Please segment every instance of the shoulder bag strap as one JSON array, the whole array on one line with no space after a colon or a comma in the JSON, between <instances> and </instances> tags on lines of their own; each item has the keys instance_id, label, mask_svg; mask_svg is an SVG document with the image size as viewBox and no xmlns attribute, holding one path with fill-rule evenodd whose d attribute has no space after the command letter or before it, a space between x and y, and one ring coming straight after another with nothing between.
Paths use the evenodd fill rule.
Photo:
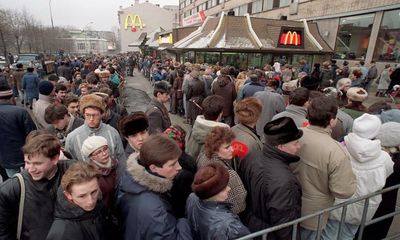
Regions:
<instances>
[{"instance_id":1,"label":"shoulder bag strap","mask_svg":"<svg viewBox=\"0 0 400 240\"><path fill-rule=\"evenodd\" d=\"M25 184L22 175L19 173L18 172L15 176L18 178L20 185L21 188L19 208L18 220L17 231L17 238L18 240L21 239L22 222L23 218L24 207L25 195Z\"/></svg>"}]
</instances>

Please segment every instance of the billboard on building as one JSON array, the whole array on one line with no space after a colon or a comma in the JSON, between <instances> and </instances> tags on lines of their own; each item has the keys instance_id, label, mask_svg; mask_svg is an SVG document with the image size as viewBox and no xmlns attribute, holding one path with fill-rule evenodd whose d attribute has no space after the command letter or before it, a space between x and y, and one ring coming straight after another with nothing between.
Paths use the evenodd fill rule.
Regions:
<instances>
[{"instance_id":1,"label":"billboard on building","mask_svg":"<svg viewBox=\"0 0 400 240\"><path fill-rule=\"evenodd\" d=\"M204 11L202 10L195 14L187 17L182 20L182 26L188 26L203 23L206 17Z\"/></svg>"}]
</instances>

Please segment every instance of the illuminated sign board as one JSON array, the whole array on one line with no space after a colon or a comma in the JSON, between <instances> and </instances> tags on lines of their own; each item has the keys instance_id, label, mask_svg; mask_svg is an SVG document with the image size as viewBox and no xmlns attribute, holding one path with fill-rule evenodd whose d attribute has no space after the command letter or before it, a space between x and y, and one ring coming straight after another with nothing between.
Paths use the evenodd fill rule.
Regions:
<instances>
[{"instance_id":1,"label":"illuminated sign board","mask_svg":"<svg viewBox=\"0 0 400 240\"><path fill-rule=\"evenodd\" d=\"M279 38L279 47L298 48L303 48L304 46L304 42L303 29L299 28L286 28L282 27L281 32Z\"/></svg>"},{"instance_id":2,"label":"illuminated sign board","mask_svg":"<svg viewBox=\"0 0 400 240\"><path fill-rule=\"evenodd\" d=\"M196 24L199 24L203 22L206 18L204 10L202 10L195 14L182 19L182 26L188 26Z\"/></svg>"},{"instance_id":3,"label":"illuminated sign board","mask_svg":"<svg viewBox=\"0 0 400 240\"><path fill-rule=\"evenodd\" d=\"M131 31L133 32L137 32L138 28L141 32L143 29L144 26L145 28L145 24L143 24L141 17L138 15L128 14L125 19L124 25L124 29L127 30L130 26Z\"/></svg>"},{"instance_id":4,"label":"illuminated sign board","mask_svg":"<svg viewBox=\"0 0 400 240\"><path fill-rule=\"evenodd\" d=\"M173 38L172 33L167 35L161 36L159 36L158 41L159 45L164 44L173 44Z\"/></svg>"}]
</instances>

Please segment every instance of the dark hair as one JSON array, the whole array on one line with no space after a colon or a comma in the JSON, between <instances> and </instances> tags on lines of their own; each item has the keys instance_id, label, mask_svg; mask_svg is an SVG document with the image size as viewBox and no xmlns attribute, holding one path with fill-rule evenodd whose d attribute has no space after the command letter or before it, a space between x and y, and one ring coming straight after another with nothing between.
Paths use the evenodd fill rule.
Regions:
<instances>
[{"instance_id":1,"label":"dark hair","mask_svg":"<svg viewBox=\"0 0 400 240\"><path fill-rule=\"evenodd\" d=\"M55 85L55 92L58 93L60 91L67 91L67 88L64 84L58 83Z\"/></svg>"},{"instance_id":2,"label":"dark hair","mask_svg":"<svg viewBox=\"0 0 400 240\"><path fill-rule=\"evenodd\" d=\"M320 96L322 97L317 97L311 100L309 106L307 110L307 120L308 118L310 124L313 125L325 128L326 127L330 124L330 120L336 118L336 115L338 110L338 106L337 102L333 97L325 96Z\"/></svg>"},{"instance_id":3,"label":"dark hair","mask_svg":"<svg viewBox=\"0 0 400 240\"><path fill-rule=\"evenodd\" d=\"M361 61L359 62L361 66L364 66L365 64L365 62L363 61Z\"/></svg>"},{"instance_id":4,"label":"dark hair","mask_svg":"<svg viewBox=\"0 0 400 240\"><path fill-rule=\"evenodd\" d=\"M60 142L57 137L51 134L34 131L33 131L26 137L26 142L22 149L24 154L26 154L29 156L40 154L44 155L45 157L52 158L60 154L61 146Z\"/></svg>"},{"instance_id":5,"label":"dark hair","mask_svg":"<svg viewBox=\"0 0 400 240\"><path fill-rule=\"evenodd\" d=\"M51 124L58 120L64 119L65 115L69 114L67 108L63 105L57 104L59 105L51 104L53 105L49 105L45 110L44 118L47 123L50 124Z\"/></svg>"},{"instance_id":6,"label":"dark hair","mask_svg":"<svg viewBox=\"0 0 400 240\"><path fill-rule=\"evenodd\" d=\"M309 100L310 92L307 88L301 87L299 87L289 94L289 103L298 106L304 106L305 103Z\"/></svg>"},{"instance_id":7,"label":"dark hair","mask_svg":"<svg viewBox=\"0 0 400 240\"><path fill-rule=\"evenodd\" d=\"M48 75L48 80L51 81L56 81L56 83L59 79L59 77L57 75L53 74L49 76Z\"/></svg>"},{"instance_id":8,"label":"dark hair","mask_svg":"<svg viewBox=\"0 0 400 240\"><path fill-rule=\"evenodd\" d=\"M231 129L227 127L213 127L208 133L205 138L204 149L204 150L206 157L211 158L213 154L217 152L221 145L225 143L231 143L235 137L235 136Z\"/></svg>"},{"instance_id":9,"label":"dark hair","mask_svg":"<svg viewBox=\"0 0 400 240\"><path fill-rule=\"evenodd\" d=\"M79 98L75 95L71 93L67 94L63 100L63 102L64 106L68 107L69 105L69 104L73 103L77 103L79 102Z\"/></svg>"},{"instance_id":10,"label":"dark hair","mask_svg":"<svg viewBox=\"0 0 400 240\"><path fill-rule=\"evenodd\" d=\"M211 95L204 99L203 103L202 104L204 118L207 120L209 120L216 121L223 109L224 103L224 98L218 95Z\"/></svg>"},{"instance_id":11,"label":"dark hair","mask_svg":"<svg viewBox=\"0 0 400 240\"><path fill-rule=\"evenodd\" d=\"M143 144L140 151L138 163L146 168L150 168L148 167L153 164L158 167L162 167L165 163L176 158L179 158L182 152L178 145L175 141L171 139L166 136L157 134L158 135L152 135L148 138L146 140Z\"/></svg>"},{"instance_id":12,"label":"dark hair","mask_svg":"<svg viewBox=\"0 0 400 240\"><path fill-rule=\"evenodd\" d=\"M27 67L27 72L33 72L34 70L34 68L32 67Z\"/></svg>"},{"instance_id":13,"label":"dark hair","mask_svg":"<svg viewBox=\"0 0 400 240\"><path fill-rule=\"evenodd\" d=\"M258 82L259 80L258 75L254 74L253 74L249 76L249 78L251 81L252 82Z\"/></svg>"},{"instance_id":14,"label":"dark hair","mask_svg":"<svg viewBox=\"0 0 400 240\"><path fill-rule=\"evenodd\" d=\"M99 92L107 94L110 98L113 96L113 91L108 87L102 87L97 91Z\"/></svg>"},{"instance_id":15,"label":"dark hair","mask_svg":"<svg viewBox=\"0 0 400 240\"><path fill-rule=\"evenodd\" d=\"M384 101L378 101L369 106L368 111L369 114L380 114L384 111L390 110L392 109L391 105Z\"/></svg>"},{"instance_id":16,"label":"dark hair","mask_svg":"<svg viewBox=\"0 0 400 240\"><path fill-rule=\"evenodd\" d=\"M114 74L115 73L115 69L113 67L109 68L109 70L110 74Z\"/></svg>"}]
</instances>

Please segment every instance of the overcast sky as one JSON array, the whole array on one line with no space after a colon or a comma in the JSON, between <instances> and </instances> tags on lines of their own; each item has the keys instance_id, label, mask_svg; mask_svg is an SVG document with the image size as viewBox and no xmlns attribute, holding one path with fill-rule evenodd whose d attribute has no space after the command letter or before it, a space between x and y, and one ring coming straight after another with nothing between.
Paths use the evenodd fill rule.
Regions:
<instances>
[{"instance_id":1,"label":"overcast sky","mask_svg":"<svg viewBox=\"0 0 400 240\"><path fill-rule=\"evenodd\" d=\"M72 26L79 29L90 28L93 30L111 30L111 28L118 25L118 21L117 12L120 6L127 7L134 3L134 0L50 0L52 9L54 25L57 26ZM16 9L21 10L24 8L33 15L35 19L39 21L44 25L51 26L51 23L49 7L49 0L0 0L0 9ZM151 3L163 5L178 5L178 0L149 0ZM146 0L140 0L140 2L144 2Z\"/></svg>"}]
</instances>

